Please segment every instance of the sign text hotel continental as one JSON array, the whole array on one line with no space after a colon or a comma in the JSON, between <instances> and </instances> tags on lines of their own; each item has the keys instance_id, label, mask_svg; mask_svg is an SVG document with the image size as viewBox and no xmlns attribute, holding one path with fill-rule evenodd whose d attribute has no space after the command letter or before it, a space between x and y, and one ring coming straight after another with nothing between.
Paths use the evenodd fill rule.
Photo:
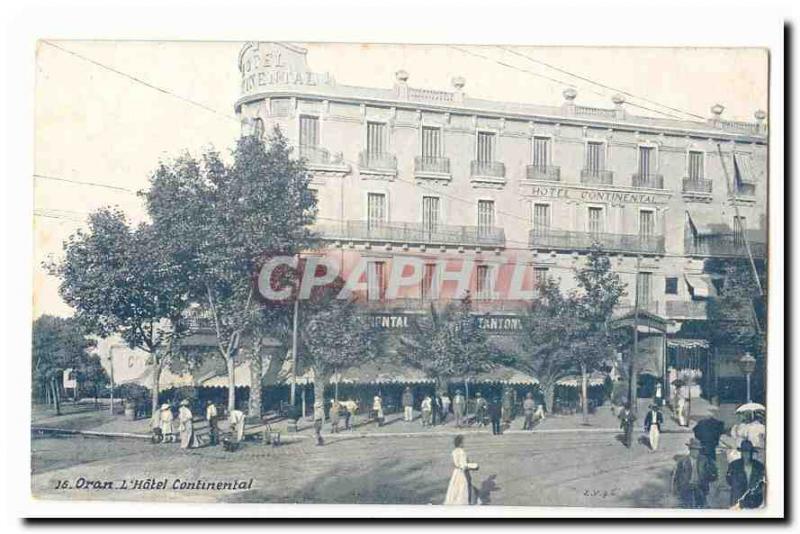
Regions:
<instances>
[{"instance_id":1,"label":"sign text hotel continental","mask_svg":"<svg viewBox=\"0 0 800 534\"><path fill-rule=\"evenodd\" d=\"M320 73L309 71L305 63L304 50L294 47L283 45L262 45L254 45L242 59L240 67L242 72L241 90L243 94L249 93L269 86L280 85L303 86L336 85L333 77L328 73Z\"/></svg>"},{"instance_id":2,"label":"sign text hotel continental","mask_svg":"<svg viewBox=\"0 0 800 534\"><path fill-rule=\"evenodd\" d=\"M605 202L621 204L665 204L669 195L647 192L636 192L603 190L563 187L565 186L535 185L531 187L531 195L535 197L592 202Z\"/></svg>"}]
</instances>

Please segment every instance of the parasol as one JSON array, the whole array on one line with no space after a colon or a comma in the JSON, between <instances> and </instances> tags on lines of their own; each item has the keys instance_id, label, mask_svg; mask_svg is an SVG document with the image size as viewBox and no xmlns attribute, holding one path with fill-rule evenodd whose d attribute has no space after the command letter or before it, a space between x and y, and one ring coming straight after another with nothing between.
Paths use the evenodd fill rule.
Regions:
<instances>
[{"instance_id":1,"label":"parasol","mask_svg":"<svg viewBox=\"0 0 800 534\"><path fill-rule=\"evenodd\" d=\"M759 403L750 402L752 403L747 403L740 406L736 409L736 413L752 412L759 411L766 411L765 406Z\"/></svg>"}]
</instances>

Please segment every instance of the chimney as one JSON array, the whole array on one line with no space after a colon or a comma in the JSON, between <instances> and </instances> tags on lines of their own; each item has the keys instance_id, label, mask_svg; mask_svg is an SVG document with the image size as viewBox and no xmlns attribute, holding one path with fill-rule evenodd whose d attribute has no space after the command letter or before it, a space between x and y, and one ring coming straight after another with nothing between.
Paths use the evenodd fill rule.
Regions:
<instances>
[{"instance_id":1,"label":"chimney","mask_svg":"<svg viewBox=\"0 0 800 534\"><path fill-rule=\"evenodd\" d=\"M454 101L459 104L463 104L464 100L464 93L463 89L466 83L464 78L460 76L452 78L451 83L455 90L454 97Z\"/></svg>"},{"instance_id":2,"label":"chimney","mask_svg":"<svg viewBox=\"0 0 800 534\"><path fill-rule=\"evenodd\" d=\"M408 86L407 82L409 75L407 71L403 70L398 70L395 74L395 82L394 86L395 92L398 98L403 99L408 99Z\"/></svg>"},{"instance_id":3,"label":"chimney","mask_svg":"<svg viewBox=\"0 0 800 534\"><path fill-rule=\"evenodd\" d=\"M571 115L575 113L575 100L577 96L577 91L573 88L567 88L561 93L566 101L562 104L562 108L566 114Z\"/></svg>"},{"instance_id":4,"label":"chimney","mask_svg":"<svg viewBox=\"0 0 800 534\"><path fill-rule=\"evenodd\" d=\"M625 98L620 94L616 94L612 96L612 101L615 107L615 119L624 119L626 114L625 109L622 107L625 102Z\"/></svg>"},{"instance_id":5,"label":"chimney","mask_svg":"<svg viewBox=\"0 0 800 534\"><path fill-rule=\"evenodd\" d=\"M767 128L766 123L767 113L763 110L758 109L754 114L757 124L757 129L758 133L766 133Z\"/></svg>"}]
</instances>

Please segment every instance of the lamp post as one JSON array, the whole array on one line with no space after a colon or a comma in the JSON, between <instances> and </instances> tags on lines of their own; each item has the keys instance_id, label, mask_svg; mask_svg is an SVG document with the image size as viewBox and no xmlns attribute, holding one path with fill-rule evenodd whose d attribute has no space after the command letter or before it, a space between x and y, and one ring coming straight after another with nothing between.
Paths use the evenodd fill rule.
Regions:
<instances>
[{"instance_id":1,"label":"lamp post","mask_svg":"<svg viewBox=\"0 0 800 534\"><path fill-rule=\"evenodd\" d=\"M752 356L750 352L746 352L738 361L741 370L746 376L746 399L747 403L752 402L751 395L751 375L754 371L756 366L757 360Z\"/></svg>"}]
</instances>

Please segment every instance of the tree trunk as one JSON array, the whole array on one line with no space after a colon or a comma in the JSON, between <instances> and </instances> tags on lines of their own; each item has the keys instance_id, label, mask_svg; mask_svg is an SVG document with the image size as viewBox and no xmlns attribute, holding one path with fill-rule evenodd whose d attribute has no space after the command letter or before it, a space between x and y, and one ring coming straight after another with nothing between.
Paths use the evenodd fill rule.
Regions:
<instances>
[{"instance_id":1,"label":"tree trunk","mask_svg":"<svg viewBox=\"0 0 800 534\"><path fill-rule=\"evenodd\" d=\"M325 385L327 381L327 377L324 376L315 369L314 376L314 410L316 413L316 407L320 404L323 408L323 414L324 412L324 393Z\"/></svg>"},{"instance_id":2,"label":"tree trunk","mask_svg":"<svg viewBox=\"0 0 800 534\"><path fill-rule=\"evenodd\" d=\"M228 355L225 359L228 376L228 413L232 412L235 408L235 364L234 359L232 355Z\"/></svg>"},{"instance_id":3,"label":"tree trunk","mask_svg":"<svg viewBox=\"0 0 800 534\"><path fill-rule=\"evenodd\" d=\"M157 413L159 405L160 377L162 370L163 360L159 359L154 362L153 377L151 397L151 404L152 414Z\"/></svg>"},{"instance_id":4,"label":"tree trunk","mask_svg":"<svg viewBox=\"0 0 800 534\"><path fill-rule=\"evenodd\" d=\"M544 397L545 409L548 414L552 414L553 412L555 386L555 384L547 384L542 387Z\"/></svg>"},{"instance_id":5,"label":"tree trunk","mask_svg":"<svg viewBox=\"0 0 800 534\"><path fill-rule=\"evenodd\" d=\"M261 393L262 377L262 369L263 365L262 352L258 347L254 347L250 359L250 388L248 412L250 416L256 416L261 419L262 413L262 397Z\"/></svg>"},{"instance_id":6,"label":"tree trunk","mask_svg":"<svg viewBox=\"0 0 800 534\"><path fill-rule=\"evenodd\" d=\"M60 406L60 402L57 383L56 379L52 379L51 383L53 399L54 399L54 404L56 412L56 415L61 415Z\"/></svg>"},{"instance_id":7,"label":"tree trunk","mask_svg":"<svg viewBox=\"0 0 800 534\"><path fill-rule=\"evenodd\" d=\"M582 405L583 423L588 425L588 385L587 368L585 363L581 363L581 395Z\"/></svg>"}]
</instances>

